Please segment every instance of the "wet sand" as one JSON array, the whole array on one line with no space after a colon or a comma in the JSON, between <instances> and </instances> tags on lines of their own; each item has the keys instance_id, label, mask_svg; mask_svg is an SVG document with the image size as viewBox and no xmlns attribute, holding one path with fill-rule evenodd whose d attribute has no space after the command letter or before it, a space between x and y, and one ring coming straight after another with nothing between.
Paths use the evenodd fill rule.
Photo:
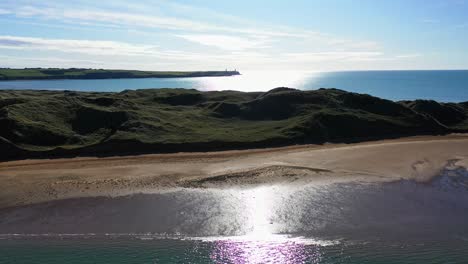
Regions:
<instances>
[{"instance_id":1,"label":"wet sand","mask_svg":"<svg viewBox=\"0 0 468 264\"><path fill-rule=\"evenodd\" d=\"M110 238L124 235L127 239L138 238L178 238L182 237L214 239L235 239L272 241L297 237L302 237L304 242L346 240L375 241L382 240L400 243L457 240L468 239L468 171L461 169L446 169L429 183L422 183L409 180L381 183L344 182L322 185L311 182L294 186L283 184L237 189L220 189L182 188L162 193L146 194L136 194L111 198L107 197L76 198L45 202L26 206L0 209L0 238L12 239L47 238L64 235L69 238Z\"/></svg>"},{"instance_id":2,"label":"wet sand","mask_svg":"<svg viewBox=\"0 0 468 264\"><path fill-rule=\"evenodd\" d=\"M350 182L388 182L403 179L413 179L417 181L428 181L437 175L445 168L468 167L468 135L450 135L448 136L416 137L351 144L304 145L281 148L201 153L182 153L101 158L82 158L43 160L25 160L0 163L0 185L3 189L0 193L0 208L10 207L71 198L102 196L114 197L138 193L158 193L179 188L214 188L237 187L283 183L300 185L312 181L317 183Z\"/></svg>"}]
</instances>

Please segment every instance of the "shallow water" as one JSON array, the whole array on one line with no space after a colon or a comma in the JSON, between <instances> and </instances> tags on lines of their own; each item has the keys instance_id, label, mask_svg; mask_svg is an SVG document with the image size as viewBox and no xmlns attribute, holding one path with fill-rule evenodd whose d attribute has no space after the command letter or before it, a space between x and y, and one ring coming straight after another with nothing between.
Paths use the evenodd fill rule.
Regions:
<instances>
[{"instance_id":1,"label":"shallow water","mask_svg":"<svg viewBox=\"0 0 468 264\"><path fill-rule=\"evenodd\" d=\"M101 197L63 200L17 208L0 210L0 263L355 263L466 263L468 256L468 175L465 169L454 168L445 171L431 183L419 183L407 180L388 183L374 183L360 182L319 185L313 183L301 186L261 186L244 189L181 189L159 194L142 194L115 198Z\"/></svg>"},{"instance_id":2,"label":"shallow water","mask_svg":"<svg viewBox=\"0 0 468 264\"><path fill-rule=\"evenodd\" d=\"M357 242L343 242L339 244L325 246L309 244L291 243L243 242L224 240L213 241L191 240L171 240L165 239L145 240L121 238L105 239L48 239L17 240L0 241L0 263L21 263L25 264L36 263L127 263L288 263L354 263L358 264L367 263L377 264L382 263L466 263L468 241L457 241L395 244L382 242L373 243Z\"/></svg>"},{"instance_id":3,"label":"shallow water","mask_svg":"<svg viewBox=\"0 0 468 264\"><path fill-rule=\"evenodd\" d=\"M271 72L267 71L243 72L241 76L221 77L181 78L113 79L101 80L64 80L0 81L0 89L41 89L114 92L118 92L128 89L161 88L193 88L201 90L229 90L252 91L265 91L282 86L291 87L306 90L322 88L337 88L349 91L369 94L383 98L395 100L431 99L439 101L449 101L453 102L468 101L468 94L465 90L468 86L468 71L445 71L435 70L433 71L359 71L337 72L295 72L287 71Z\"/></svg>"}]
</instances>

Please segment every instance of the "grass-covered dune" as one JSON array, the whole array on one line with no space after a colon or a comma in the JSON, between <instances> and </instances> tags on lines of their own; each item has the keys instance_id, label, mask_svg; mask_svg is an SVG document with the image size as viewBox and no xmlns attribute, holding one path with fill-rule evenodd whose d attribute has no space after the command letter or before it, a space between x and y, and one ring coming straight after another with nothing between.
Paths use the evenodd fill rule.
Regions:
<instances>
[{"instance_id":1,"label":"grass-covered dune","mask_svg":"<svg viewBox=\"0 0 468 264\"><path fill-rule=\"evenodd\" d=\"M55 91L18 91L6 90L0 91L0 160L85 155L99 156L184 151L204 151L278 146L294 144L334 142L352 142L415 135L442 134L468 131L468 103L441 103L423 100L394 102L362 94L352 93L336 89L322 89L311 91L303 91L286 88L277 88L267 92L255 92L221 91L203 92L185 89L164 89L128 90L118 93Z\"/></svg>"},{"instance_id":2,"label":"grass-covered dune","mask_svg":"<svg viewBox=\"0 0 468 264\"><path fill-rule=\"evenodd\" d=\"M0 80L36 80L59 79L106 79L129 78L164 78L187 77L207 77L228 76L239 75L240 73L236 71L193 71L189 72L163 71L147 71L125 70L90 69L84 69L72 68L68 69L50 68L34 68L18 69L0 68Z\"/></svg>"}]
</instances>

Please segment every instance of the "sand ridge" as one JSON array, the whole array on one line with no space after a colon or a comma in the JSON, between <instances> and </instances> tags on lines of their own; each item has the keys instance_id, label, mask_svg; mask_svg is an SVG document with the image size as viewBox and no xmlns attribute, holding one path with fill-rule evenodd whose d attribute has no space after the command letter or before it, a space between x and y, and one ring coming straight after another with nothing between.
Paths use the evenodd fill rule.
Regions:
<instances>
[{"instance_id":1,"label":"sand ridge","mask_svg":"<svg viewBox=\"0 0 468 264\"><path fill-rule=\"evenodd\" d=\"M279 148L197 153L184 153L98 158L88 157L82 158L9 161L0 163L0 184L3 190L0 194L0 208L29 204L59 199L95 196L117 196L138 193L160 192L175 188L225 188L277 183L300 184L307 180L326 183L341 181L393 181L401 179L413 179L419 181L426 181L437 175L441 170L448 166L462 167L466 168L468 163L468 135L463 135L415 137L353 144L335 144L294 146Z\"/></svg>"}]
</instances>

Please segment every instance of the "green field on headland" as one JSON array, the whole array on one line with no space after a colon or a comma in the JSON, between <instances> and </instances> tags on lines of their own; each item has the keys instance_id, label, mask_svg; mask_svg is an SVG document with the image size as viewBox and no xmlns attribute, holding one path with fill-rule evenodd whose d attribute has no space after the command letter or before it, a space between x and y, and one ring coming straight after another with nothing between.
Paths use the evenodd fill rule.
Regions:
<instances>
[{"instance_id":1,"label":"green field on headland","mask_svg":"<svg viewBox=\"0 0 468 264\"><path fill-rule=\"evenodd\" d=\"M294 144L336 142L353 142L374 139L392 138L402 136L443 134L468 131L468 103L441 103L421 100L395 102L374 97L335 89L324 89L305 91L287 88L279 88L266 92L213 91L203 92L191 89L164 89L128 90L118 93L59 91L0 90L0 159L15 159L39 157L60 157L80 155L98 156L185 151L203 151L281 146Z\"/></svg>"},{"instance_id":2,"label":"green field on headland","mask_svg":"<svg viewBox=\"0 0 468 264\"><path fill-rule=\"evenodd\" d=\"M147 71L125 70L88 69L84 69L72 68L68 69L50 68L34 68L18 69L0 68L0 80L36 80L59 79L108 79L131 78L160 78L193 77L206 77L229 76L239 75L240 73L236 71L192 71L188 72L180 71Z\"/></svg>"}]
</instances>

